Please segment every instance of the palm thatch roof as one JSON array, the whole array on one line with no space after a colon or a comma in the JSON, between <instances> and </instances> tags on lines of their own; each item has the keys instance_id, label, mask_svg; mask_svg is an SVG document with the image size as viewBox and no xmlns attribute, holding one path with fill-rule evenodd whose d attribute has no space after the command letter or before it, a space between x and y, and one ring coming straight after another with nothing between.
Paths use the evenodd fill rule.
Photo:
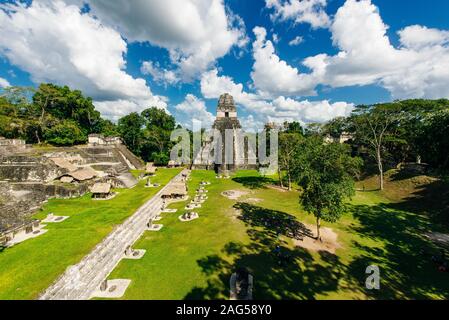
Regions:
<instances>
[{"instance_id":1,"label":"palm thatch roof","mask_svg":"<svg viewBox=\"0 0 449 320\"><path fill-rule=\"evenodd\" d=\"M166 165L169 167L173 167L177 166L177 165L176 161L172 160L169 160L168 164Z\"/></svg>"},{"instance_id":2,"label":"palm thatch roof","mask_svg":"<svg viewBox=\"0 0 449 320\"><path fill-rule=\"evenodd\" d=\"M185 183L173 183L173 184L167 187L164 191L162 195L163 196L168 196L179 195L183 196L187 195L187 191Z\"/></svg>"},{"instance_id":3,"label":"palm thatch roof","mask_svg":"<svg viewBox=\"0 0 449 320\"><path fill-rule=\"evenodd\" d=\"M153 163L147 163L146 168L146 173L153 174L157 171L157 167L154 166Z\"/></svg>"},{"instance_id":4,"label":"palm thatch roof","mask_svg":"<svg viewBox=\"0 0 449 320\"><path fill-rule=\"evenodd\" d=\"M70 176L64 176L59 180L64 183L69 183L73 182L74 178Z\"/></svg>"},{"instance_id":5,"label":"palm thatch roof","mask_svg":"<svg viewBox=\"0 0 449 320\"><path fill-rule=\"evenodd\" d=\"M109 194L111 190L111 184L109 183L97 183L91 188L91 192L95 194Z\"/></svg>"},{"instance_id":6,"label":"palm thatch roof","mask_svg":"<svg viewBox=\"0 0 449 320\"><path fill-rule=\"evenodd\" d=\"M51 159L57 166L61 168L66 169L70 172L76 171L77 169L77 167L65 159L63 158L51 158Z\"/></svg>"},{"instance_id":7,"label":"palm thatch roof","mask_svg":"<svg viewBox=\"0 0 449 320\"><path fill-rule=\"evenodd\" d=\"M97 176L97 172L91 168L89 167L85 167L87 168L80 169L76 171L72 172L70 172L66 175L73 177L75 180L80 181L84 181L89 180Z\"/></svg>"}]
</instances>

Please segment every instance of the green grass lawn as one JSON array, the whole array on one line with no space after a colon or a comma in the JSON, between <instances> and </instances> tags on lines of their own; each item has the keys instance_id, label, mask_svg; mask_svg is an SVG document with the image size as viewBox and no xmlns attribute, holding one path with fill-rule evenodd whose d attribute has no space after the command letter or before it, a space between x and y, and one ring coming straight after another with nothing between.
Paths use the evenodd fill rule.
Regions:
<instances>
[{"instance_id":1,"label":"green grass lawn","mask_svg":"<svg viewBox=\"0 0 449 320\"><path fill-rule=\"evenodd\" d=\"M258 299L441 299L449 295L449 282L446 274L439 273L428 257L421 257L419 249L437 250L421 236L421 229L431 229L432 225L427 217L400 210L379 191L357 193L340 221L333 224L323 223L338 234L341 247L334 255L323 251L313 252L294 246L292 240L283 234L285 219L292 216L302 223L314 224L314 218L300 210L297 191L285 192L266 187L272 179L259 177L256 172L242 171L231 180L216 180L213 172L203 171L193 171L189 184L191 195L203 178L213 183L207 187L209 198L199 211L200 218L189 223L181 223L178 219L186 202L174 204L170 207L181 209L175 214L165 214L161 222L165 227L159 232L148 232L136 243L135 248L146 249L146 255L140 260L123 260L109 278L124 278L133 280L123 299L227 299L229 278L237 266L245 266L251 270L255 279L254 297ZM240 199L257 198L263 201L250 202L242 207L242 215L238 217L233 207L237 201L224 198L220 192L234 189L246 190L250 193ZM381 291L372 291L365 289L366 267L372 264L379 265L381 272ZM291 256L291 263L280 266L272 251L276 245L280 245L283 252ZM275 223L267 227L263 222L267 219Z\"/></svg>"},{"instance_id":2,"label":"green grass lawn","mask_svg":"<svg viewBox=\"0 0 449 320\"><path fill-rule=\"evenodd\" d=\"M153 196L161 188L144 188L145 181L140 181L138 185L132 189L118 189L119 194L113 199L108 201L92 201L89 194L77 199L63 200L50 200L36 218L44 219L48 213L52 212L56 215L70 216L70 218L60 223L49 224L45 227L49 230L46 234L26 241L11 248L3 249L0 253L0 299L34 299L54 281L58 276L64 272L69 265L76 264L119 224L131 215L143 204ZM180 171L180 169L159 169L152 181L164 185Z\"/></svg>"},{"instance_id":3,"label":"green grass lawn","mask_svg":"<svg viewBox=\"0 0 449 320\"><path fill-rule=\"evenodd\" d=\"M187 202L174 203L169 207L179 209L177 213L164 213L161 222L164 226L160 232L146 232L133 248L148 250L142 260L122 260L109 278L123 278L133 280L123 299L227 299L229 277L239 265L250 269L255 278L254 299L441 299L449 297L449 282L446 274L439 273L431 261L420 253L421 248L438 254L437 249L422 236L424 230L443 230L431 220L433 215L421 214L419 210L411 210L418 198L422 208L432 199L405 197L412 190L405 190L406 181L401 179L402 197L392 197L394 184L389 181L385 192L374 191L358 192L348 205L347 211L338 223L323 223L323 227L330 227L336 232L341 246L334 255L324 251L316 252L296 247L287 235L288 223L292 218L298 223L314 224L314 218L300 209L298 191L285 192L268 187L275 180L259 176L256 171L240 171L231 179L216 179L213 171L193 171L189 185L189 192L192 196L202 179L212 182L207 188L209 198L201 208L196 210L200 215L200 219L183 223L177 220ZM39 218L50 212L72 217L61 224L49 225L50 232L0 253L0 299L33 299L70 265L76 263L118 224L155 193L158 189L144 189L142 180L136 188L122 191L117 198L106 202L92 202L87 196L80 199L50 201ZM365 289L366 267L373 264L379 265L381 273L381 289L372 291ZM165 183L180 170L161 170L152 181ZM239 189L249 193L238 200L231 200L221 195L222 191ZM283 253L290 256L292 262L281 265L272 252L278 244Z\"/></svg>"}]
</instances>

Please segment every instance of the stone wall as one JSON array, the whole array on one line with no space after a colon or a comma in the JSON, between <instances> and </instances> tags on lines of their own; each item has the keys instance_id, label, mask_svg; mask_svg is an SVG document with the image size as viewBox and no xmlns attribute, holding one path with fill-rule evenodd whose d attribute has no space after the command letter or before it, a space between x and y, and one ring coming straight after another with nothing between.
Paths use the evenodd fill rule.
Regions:
<instances>
[{"instance_id":1,"label":"stone wall","mask_svg":"<svg viewBox=\"0 0 449 320\"><path fill-rule=\"evenodd\" d=\"M15 155L11 156L5 156L0 159L0 180L6 181L21 182L31 181L32 182L49 182L66 173L66 170L60 168L47 158L43 157L34 157L23 155Z\"/></svg>"},{"instance_id":2,"label":"stone wall","mask_svg":"<svg viewBox=\"0 0 449 320\"><path fill-rule=\"evenodd\" d=\"M130 169L144 169L144 162L136 156L123 145L115 145L113 146L92 146L80 148L82 155L86 160L87 163L92 163L119 162L121 163Z\"/></svg>"},{"instance_id":3,"label":"stone wall","mask_svg":"<svg viewBox=\"0 0 449 320\"><path fill-rule=\"evenodd\" d=\"M92 165L98 172L103 172L106 177L100 178L109 182L115 187L130 188L137 184L137 180L129 173L129 168L143 168L143 162L129 151L124 145L117 144L109 146L101 146L89 147L85 146L43 149L35 149L29 148L26 152L13 148L26 146L23 142L0 139L0 151L11 147L11 153L0 154L0 182L8 186L0 190L1 201L0 206L0 227L19 223L25 218L30 216L34 213L33 209L39 208L43 201L52 198L70 198L82 196L89 191L89 186L99 179L93 179L87 182L67 185L56 180L69 171L58 166L49 158L62 158L77 166L82 167Z\"/></svg>"},{"instance_id":4,"label":"stone wall","mask_svg":"<svg viewBox=\"0 0 449 320\"><path fill-rule=\"evenodd\" d=\"M90 183L82 183L75 185L65 185L61 183L57 184L25 183L15 183L11 185L11 190L22 191L31 191L30 196L28 196L28 200L34 198L34 199L44 201L53 198L62 199L66 199L79 197L89 192Z\"/></svg>"},{"instance_id":5,"label":"stone wall","mask_svg":"<svg viewBox=\"0 0 449 320\"><path fill-rule=\"evenodd\" d=\"M24 182L14 183L2 182L0 185L0 194L3 200L0 204L0 231L4 231L9 228L16 226L30 219L31 216L39 210L45 201L54 198L62 199L77 198L89 192L89 184L85 183L76 185L52 184L47 184L36 182Z\"/></svg>"}]
</instances>

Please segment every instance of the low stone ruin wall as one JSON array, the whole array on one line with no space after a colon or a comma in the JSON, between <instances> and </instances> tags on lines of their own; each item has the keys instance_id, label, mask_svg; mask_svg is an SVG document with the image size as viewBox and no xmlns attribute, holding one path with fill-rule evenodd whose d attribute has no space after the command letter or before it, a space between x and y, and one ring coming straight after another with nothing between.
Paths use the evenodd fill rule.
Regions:
<instances>
[{"instance_id":1,"label":"low stone ruin wall","mask_svg":"<svg viewBox=\"0 0 449 320\"><path fill-rule=\"evenodd\" d=\"M89 192L89 184L85 183L74 186L67 186L60 184L26 183L15 183L4 185L6 183L2 183L2 187L1 194L8 195L0 206L0 231L3 231L7 229L23 223L29 219L32 215L38 211L46 200L54 198L61 199L67 199L80 197ZM11 195L14 193L24 193L20 199L16 199ZM5 190L7 189L12 191Z\"/></svg>"},{"instance_id":2,"label":"low stone ruin wall","mask_svg":"<svg viewBox=\"0 0 449 320\"><path fill-rule=\"evenodd\" d=\"M31 181L32 182L48 182L53 180L67 172L67 170L61 169L48 159L44 157L40 157L20 156L16 155L14 156L7 156L0 159L0 180L6 181L19 182Z\"/></svg>"},{"instance_id":3,"label":"low stone ruin wall","mask_svg":"<svg viewBox=\"0 0 449 320\"><path fill-rule=\"evenodd\" d=\"M63 199L74 198L79 197L89 192L89 185L86 183L79 184L75 186L71 185L70 186L66 186L62 184L53 184L31 183L17 183L11 185L13 190L22 191L30 191L30 197L31 197L37 200L45 200L53 198Z\"/></svg>"},{"instance_id":4,"label":"low stone ruin wall","mask_svg":"<svg viewBox=\"0 0 449 320\"><path fill-rule=\"evenodd\" d=\"M5 232L10 229L16 227L25 223L28 221L30 216L35 208L31 207L29 202L19 202L17 203L11 203L0 206L0 233Z\"/></svg>"}]
</instances>

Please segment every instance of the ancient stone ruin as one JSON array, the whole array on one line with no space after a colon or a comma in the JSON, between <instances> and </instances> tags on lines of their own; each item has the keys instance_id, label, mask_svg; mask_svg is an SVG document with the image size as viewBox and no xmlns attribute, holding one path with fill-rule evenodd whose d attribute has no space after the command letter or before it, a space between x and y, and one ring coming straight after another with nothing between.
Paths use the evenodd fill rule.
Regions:
<instances>
[{"instance_id":1,"label":"ancient stone ruin","mask_svg":"<svg viewBox=\"0 0 449 320\"><path fill-rule=\"evenodd\" d=\"M232 172L239 169L258 169L255 145L251 145L248 141L248 137L244 131L238 119L236 106L233 98L230 94L226 93L221 95L218 102L216 119L213 125L210 135L194 158L193 168L214 170L219 174ZM226 135L227 129L230 134Z\"/></svg>"},{"instance_id":2,"label":"ancient stone ruin","mask_svg":"<svg viewBox=\"0 0 449 320\"><path fill-rule=\"evenodd\" d=\"M111 198L110 188L129 188L136 185L137 181L128 170L135 169L144 169L144 163L130 151L126 147L118 137L104 137L100 135L89 135L89 144L72 147L62 147L38 148L28 145L22 140L0 138L0 235L10 229L17 228L27 224L31 215L37 211L45 201L51 198L69 198L78 197L90 191L95 184L110 185L109 188L100 188L96 198Z\"/></svg>"}]
</instances>

